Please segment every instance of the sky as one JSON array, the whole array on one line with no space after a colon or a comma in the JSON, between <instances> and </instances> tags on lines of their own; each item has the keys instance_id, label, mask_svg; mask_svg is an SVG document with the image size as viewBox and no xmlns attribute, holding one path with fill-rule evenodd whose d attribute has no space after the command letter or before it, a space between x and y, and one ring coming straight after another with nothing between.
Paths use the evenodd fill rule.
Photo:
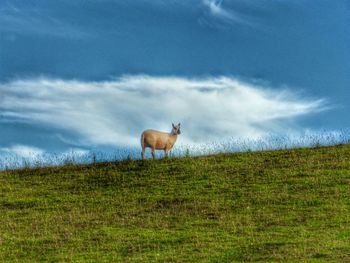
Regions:
<instances>
[{"instance_id":1,"label":"sky","mask_svg":"<svg viewBox=\"0 0 350 263\"><path fill-rule=\"evenodd\" d=\"M23 157L36 153L101 150L105 151L122 147L139 147L139 137L143 130L149 128L169 131L172 123L181 123L183 129L178 144L193 145L228 138L259 138L272 134L287 136L324 131L336 132L349 130L350 68L350 0L300 0L111 0L1 0L0 8L0 154L16 154Z\"/></svg>"}]
</instances>

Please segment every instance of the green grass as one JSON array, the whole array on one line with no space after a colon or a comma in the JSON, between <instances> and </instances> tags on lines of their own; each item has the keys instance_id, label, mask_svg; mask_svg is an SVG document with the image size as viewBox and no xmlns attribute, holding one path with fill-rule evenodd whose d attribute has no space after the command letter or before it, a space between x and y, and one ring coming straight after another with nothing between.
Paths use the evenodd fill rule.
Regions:
<instances>
[{"instance_id":1,"label":"green grass","mask_svg":"<svg viewBox=\"0 0 350 263\"><path fill-rule=\"evenodd\" d=\"M341 146L217 155L204 157L171 158L154 161L130 161L6 171L0 173L0 261L34 262L38 261L65 262L69 261L80 262L245 262L250 261L273 262L327 262L350 262L350 144Z\"/></svg>"}]
</instances>

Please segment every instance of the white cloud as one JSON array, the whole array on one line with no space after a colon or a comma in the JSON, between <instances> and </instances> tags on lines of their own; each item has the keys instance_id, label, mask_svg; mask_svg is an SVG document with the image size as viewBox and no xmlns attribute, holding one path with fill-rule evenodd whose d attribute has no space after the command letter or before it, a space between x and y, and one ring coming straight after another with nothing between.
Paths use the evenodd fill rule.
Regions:
<instances>
[{"instance_id":1,"label":"white cloud","mask_svg":"<svg viewBox=\"0 0 350 263\"><path fill-rule=\"evenodd\" d=\"M76 163L85 163L91 161L90 155L90 151L78 148L71 148L64 151L53 153L48 152L43 149L37 147L19 144L16 144L9 147L0 147L0 170L6 168L19 168L27 166L31 166L36 167L41 166L60 165L71 162Z\"/></svg>"},{"instance_id":2,"label":"white cloud","mask_svg":"<svg viewBox=\"0 0 350 263\"><path fill-rule=\"evenodd\" d=\"M181 143L202 143L208 140L214 140L227 137L256 138L272 133L283 133L294 128L291 121L298 117L317 112L324 109L324 100L319 99L313 100L302 99L286 89L277 90L246 83L232 77L206 78L193 79L178 77L155 77L142 75L124 77L110 81L100 82L87 82L71 80L37 79L21 80L0 84L0 104L3 118L46 126L52 129L66 130L82 139L76 143L84 146L105 145L133 146L139 144L139 137L143 129L150 128L169 131L172 122L182 122Z\"/></svg>"},{"instance_id":3,"label":"white cloud","mask_svg":"<svg viewBox=\"0 0 350 263\"><path fill-rule=\"evenodd\" d=\"M2 152L8 154L15 155L22 158L31 159L40 157L44 154L44 150L43 150L39 148L25 145L13 145L15 146L0 148L0 152Z\"/></svg>"}]
</instances>

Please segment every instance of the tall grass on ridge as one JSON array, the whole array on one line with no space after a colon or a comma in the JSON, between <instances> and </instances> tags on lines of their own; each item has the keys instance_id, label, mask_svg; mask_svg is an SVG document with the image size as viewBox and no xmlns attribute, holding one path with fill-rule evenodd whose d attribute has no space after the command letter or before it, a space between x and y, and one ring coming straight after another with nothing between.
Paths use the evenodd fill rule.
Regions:
<instances>
[{"instance_id":1,"label":"tall grass on ridge","mask_svg":"<svg viewBox=\"0 0 350 263\"><path fill-rule=\"evenodd\" d=\"M259 138L250 139L234 138L228 138L221 140L213 141L206 143L200 143L188 145L178 142L170 153L170 156L176 157L187 156L198 156L222 153L244 152L270 150L299 148L300 147L311 147L335 145L340 144L344 144L349 142L349 137L347 133L343 132L325 132L305 134L300 136L292 136L272 135ZM119 147L115 149L111 148L105 151L95 150L87 150L84 152L75 152L74 150L62 153L48 152L41 154L33 154L30 158L21 156L14 153L3 153L0 157L0 170L21 168L26 167L34 167L57 166L67 164L86 164L90 163L131 159L134 160L140 159L140 147ZM156 157L160 159L163 155L163 151L156 151ZM146 150L146 157L150 159L150 152Z\"/></svg>"}]
</instances>

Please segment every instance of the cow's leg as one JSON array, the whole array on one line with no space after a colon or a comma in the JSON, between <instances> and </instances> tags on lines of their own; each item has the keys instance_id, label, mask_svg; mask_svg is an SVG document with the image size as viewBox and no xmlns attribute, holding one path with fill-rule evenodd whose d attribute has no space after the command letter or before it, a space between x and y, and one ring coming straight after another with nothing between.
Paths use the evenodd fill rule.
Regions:
<instances>
[{"instance_id":1,"label":"cow's leg","mask_svg":"<svg viewBox=\"0 0 350 263\"><path fill-rule=\"evenodd\" d=\"M145 147L142 147L142 152L141 155L143 161L144 159Z\"/></svg>"},{"instance_id":2,"label":"cow's leg","mask_svg":"<svg viewBox=\"0 0 350 263\"><path fill-rule=\"evenodd\" d=\"M155 149L156 148L152 147L152 155L153 161L155 158Z\"/></svg>"}]
</instances>

